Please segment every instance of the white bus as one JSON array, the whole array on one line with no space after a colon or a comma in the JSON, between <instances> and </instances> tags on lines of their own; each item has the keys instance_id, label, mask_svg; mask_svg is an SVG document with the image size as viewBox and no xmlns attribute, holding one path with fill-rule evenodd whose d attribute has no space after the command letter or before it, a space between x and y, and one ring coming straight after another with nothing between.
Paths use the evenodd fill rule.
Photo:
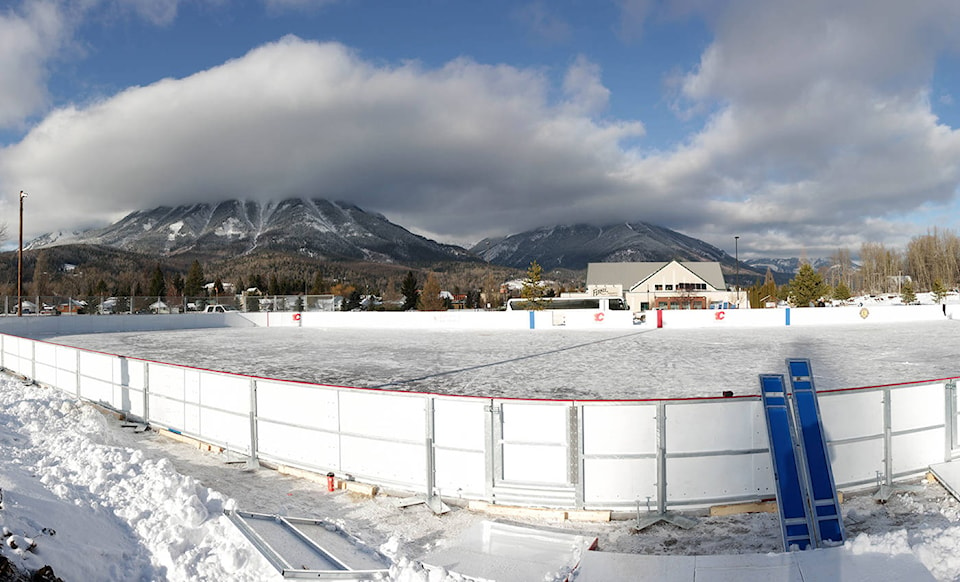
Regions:
<instances>
[{"instance_id":1,"label":"white bus","mask_svg":"<svg viewBox=\"0 0 960 582\"><path fill-rule=\"evenodd\" d=\"M628 305L621 297L586 297L582 298L560 297L542 298L538 301L541 305L543 310L572 310L617 311L630 310ZM530 300L521 298L514 298L507 300L506 311L527 311L534 310L534 302Z\"/></svg>"}]
</instances>

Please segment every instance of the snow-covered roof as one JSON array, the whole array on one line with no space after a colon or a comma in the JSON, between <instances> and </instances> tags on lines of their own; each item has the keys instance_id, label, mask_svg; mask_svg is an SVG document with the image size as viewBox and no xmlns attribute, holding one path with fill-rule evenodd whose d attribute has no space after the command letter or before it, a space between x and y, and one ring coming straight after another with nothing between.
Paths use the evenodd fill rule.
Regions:
<instances>
[{"instance_id":1,"label":"snow-covered roof","mask_svg":"<svg viewBox=\"0 0 960 582\"><path fill-rule=\"evenodd\" d=\"M667 262L626 262L588 263L587 285L620 285L625 289L629 289L652 276L659 271L672 263L676 263L687 269L694 275L716 289L725 289L726 285L719 262L675 261Z\"/></svg>"}]
</instances>

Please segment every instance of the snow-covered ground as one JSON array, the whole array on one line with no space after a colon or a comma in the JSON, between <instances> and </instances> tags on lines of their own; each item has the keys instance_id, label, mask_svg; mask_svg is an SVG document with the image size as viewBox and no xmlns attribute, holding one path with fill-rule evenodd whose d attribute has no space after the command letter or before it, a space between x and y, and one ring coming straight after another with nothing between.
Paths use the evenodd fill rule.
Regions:
<instances>
[{"instance_id":1,"label":"snow-covered ground","mask_svg":"<svg viewBox=\"0 0 960 582\"><path fill-rule=\"evenodd\" d=\"M388 498L362 499L264 469L249 469L167 439L152 431L137 433L56 391L0 376L0 487L3 493L0 522L20 549L0 545L2 554L30 569L49 563L64 580L271 580L279 577L221 514L224 507L332 520L370 544L387 549L404 567L395 569L394 579L406 582L435 582L417 567L415 559L452 541L484 517L458 508L439 518L422 505L401 510ZM755 394L756 373L781 371L786 356L811 358L819 389L858 386L959 375L955 357L960 323L948 322L847 328L744 330L657 330L637 334L557 331L516 333L375 333L294 329L263 329L76 336L53 341L152 359L268 376L367 386L387 385L432 390L459 385L465 394L504 389L508 395L581 398L588 394L625 398L716 394L723 389ZM867 491L847 495L842 508L850 545L856 551L915 554L940 580L960 580L960 505L937 484L921 482L921 492L896 494L887 504L876 504ZM598 536L601 551L661 554L763 553L780 551L780 531L776 514L752 514L727 517L705 517L690 531L662 525L632 534L632 520L591 524L526 520L531 524ZM585 393L561 390L584 379ZM24 552L27 537L37 546Z\"/></svg>"}]
</instances>

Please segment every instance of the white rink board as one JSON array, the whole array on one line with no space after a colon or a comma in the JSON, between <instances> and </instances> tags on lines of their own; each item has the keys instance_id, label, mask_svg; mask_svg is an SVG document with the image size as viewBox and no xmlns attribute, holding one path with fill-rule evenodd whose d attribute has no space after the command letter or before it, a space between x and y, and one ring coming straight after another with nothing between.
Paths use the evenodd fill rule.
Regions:
<instances>
[{"instance_id":1,"label":"white rink board","mask_svg":"<svg viewBox=\"0 0 960 582\"><path fill-rule=\"evenodd\" d=\"M828 454L831 464L835 482L838 487L866 483L876 481L877 472L884 473L884 462L883 439L878 438L870 440L828 445Z\"/></svg>"},{"instance_id":2,"label":"white rink board","mask_svg":"<svg viewBox=\"0 0 960 582\"><path fill-rule=\"evenodd\" d=\"M646 453L655 454L657 445L656 434L657 426L656 422L657 406L653 404L612 404L587 403L583 405L582 421L583 431L583 451L586 456L603 454L607 455L642 454Z\"/></svg>"},{"instance_id":3,"label":"white rink board","mask_svg":"<svg viewBox=\"0 0 960 582\"><path fill-rule=\"evenodd\" d=\"M667 463L668 502L696 502L700 500L717 500L727 498L764 498L776 495L774 477L769 453L671 458L668 454ZM704 478L705 475L719 475L723 478Z\"/></svg>"},{"instance_id":4,"label":"white rink board","mask_svg":"<svg viewBox=\"0 0 960 582\"><path fill-rule=\"evenodd\" d=\"M492 404L492 400L476 399L438 398L433 400L434 414L434 450L436 470L435 485L445 494L461 494L481 498L485 492L487 426L489 422L489 408Z\"/></svg>"},{"instance_id":5,"label":"white rink board","mask_svg":"<svg viewBox=\"0 0 960 582\"><path fill-rule=\"evenodd\" d=\"M247 378L214 372L202 372L199 376L200 385L199 404L204 407L217 408L245 415L249 414L250 408L250 397L251 381Z\"/></svg>"},{"instance_id":6,"label":"white rink board","mask_svg":"<svg viewBox=\"0 0 960 582\"><path fill-rule=\"evenodd\" d=\"M943 383L936 383L907 387L902 387L891 391L891 429L895 432L922 428L944 424L945 390Z\"/></svg>"},{"instance_id":7,"label":"white rink board","mask_svg":"<svg viewBox=\"0 0 960 582\"><path fill-rule=\"evenodd\" d=\"M261 456L275 459L284 463L306 468L315 468L321 472L334 471L341 472L340 459L339 435L332 433L281 424L267 420L261 420L258 424L258 449Z\"/></svg>"},{"instance_id":8,"label":"white rink board","mask_svg":"<svg viewBox=\"0 0 960 582\"><path fill-rule=\"evenodd\" d=\"M414 394L402 394L371 391L341 391L339 404L340 416L340 429L343 434L358 435L390 441L413 441L423 444L426 438L426 423L425 396Z\"/></svg>"},{"instance_id":9,"label":"white rink board","mask_svg":"<svg viewBox=\"0 0 960 582\"><path fill-rule=\"evenodd\" d=\"M56 388L145 418L150 423L178 430L207 442L322 473L330 470L376 484L422 493L427 483L427 454L433 452L435 486L445 496L493 501L492 494L522 505L555 504L566 507L582 498L582 508L634 508L637 502L656 501L659 488L665 487L667 507L685 508L773 495L773 481L761 403L755 398L606 402L477 398L355 389L264 379L139 360L9 336L0 336L0 355L4 367ZM821 393L819 401L835 480L839 486L870 484L884 469L884 394L890 394L892 472L897 476L917 473L949 456L945 422L954 431L957 418L946 419L945 384L938 381ZM657 484L658 410L665 410L666 483ZM424 327L465 324L470 318L451 313L449 322L419 316ZM264 321L279 317L272 323L293 323L290 314L262 315ZM871 309L870 321L883 319L888 314ZM790 312L798 326L802 316L827 314ZM529 314L523 313L512 322L529 324ZM709 325L737 323L732 317ZM256 395L256 409L251 409L252 390ZM433 451L426 449L432 436Z\"/></svg>"},{"instance_id":10,"label":"white rink board","mask_svg":"<svg viewBox=\"0 0 960 582\"><path fill-rule=\"evenodd\" d=\"M584 499L586 508L595 508L624 507L635 508L637 501L641 501L642 507L646 507L646 501L649 497L655 508L657 493L657 464L655 458L599 458L584 460Z\"/></svg>"},{"instance_id":11,"label":"white rink board","mask_svg":"<svg viewBox=\"0 0 960 582\"><path fill-rule=\"evenodd\" d=\"M825 437L829 441L837 441L874 435L882 436L884 431L883 424L883 390L867 390L865 391L849 391L818 394L818 400ZM850 411L858 411L852 415Z\"/></svg>"},{"instance_id":12,"label":"white rink board","mask_svg":"<svg viewBox=\"0 0 960 582\"><path fill-rule=\"evenodd\" d=\"M945 461L944 442L944 430L940 428L926 431L902 435L895 435L892 440L893 474L911 474L926 470L930 465Z\"/></svg>"},{"instance_id":13,"label":"white rink board","mask_svg":"<svg viewBox=\"0 0 960 582\"><path fill-rule=\"evenodd\" d=\"M667 448L672 453L686 453L728 451L742 451L767 448L768 442L761 402L756 400L710 400L696 403L669 403L666 407ZM689 427L698 427L690 431ZM738 426L738 430L730 429Z\"/></svg>"},{"instance_id":14,"label":"white rink board","mask_svg":"<svg viewBox=\"0 0 960 582\"><path fill-rule=\"evenodd\" d=\"M185 381L184 376L187 371L185 368L179 368L170 365L156 364L151 363L148 368L150 387L150 396L162 396L183 401L185 393Z\"/></svg>"},{"instance_id":15,"label":"white rink board","mask_svg":"<svg viewBox=\"0 0 960 582\"><path fill-rule=\"evenodd\" d=\"M413 490L421 490L425 487L426 451L424 443L419 444L372 439L353 436L341 435L342 471L378 482L408 487Z\"/></svg>"},{"instance_id":16,"label":"white rink board","mask_svg":"<svg viewBox=\"0 0 960 582\"><path fill-rule=\"evenodd\" d=\"M257 417L279 423L287 423L294 425L313 427L331 431L339 431L339 391L335 389L302 384L257 380Z\"/></svg>"},{"instance_id":17,"label":"white rink board","mask_svg":"<svg viewBox=\"0 0 960 582\"><path fill-rule=\"evenodd\" d=\"M197 434L202 434L204 439L216 444L228 445L231 450L241 451L250 454L250 420L248 415L240 415L236 413L197 407L199 415Z\"/></svg>"}]
</instances>

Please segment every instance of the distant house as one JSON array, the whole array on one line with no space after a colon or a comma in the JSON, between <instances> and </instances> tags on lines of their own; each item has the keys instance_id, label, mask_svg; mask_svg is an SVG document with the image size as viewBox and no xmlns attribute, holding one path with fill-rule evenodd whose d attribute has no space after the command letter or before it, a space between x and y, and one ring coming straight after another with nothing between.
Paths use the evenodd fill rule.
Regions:
<instances>
[{"instance_id":1,"label":"distant house","mask_svg":"<svg viewBox=\"0 0 960 582\"><path fill-rule=\"evenodd\" d=\"M634 311L641 311L651 309L704 309L717 306L735 305L737 301L737 292L728 290L718 262L670 262L641 262L589 263L587 274L587 293L595 296L616 295L623 297ZM741 299L746 300L746 294L741 292Z\"/></svg>"}]
</instances>

